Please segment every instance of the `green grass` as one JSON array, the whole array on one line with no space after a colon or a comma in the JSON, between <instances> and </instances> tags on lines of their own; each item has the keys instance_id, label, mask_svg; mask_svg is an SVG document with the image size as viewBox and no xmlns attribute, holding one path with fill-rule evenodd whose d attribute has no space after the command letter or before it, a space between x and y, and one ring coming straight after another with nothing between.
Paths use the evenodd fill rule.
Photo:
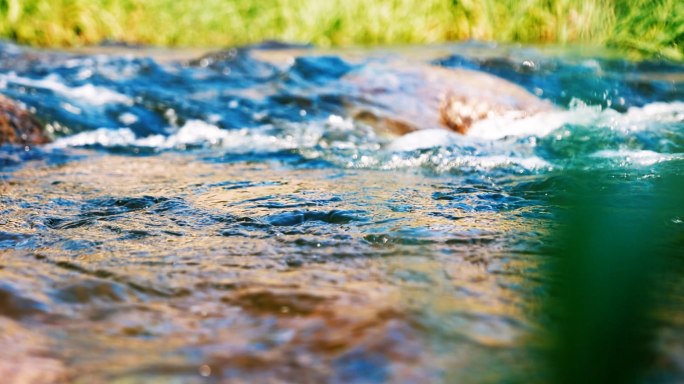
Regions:
<instances>
[{"instance_id":1,"label":"green grass","mask_svg":"<svg viewBox=\"0 0 684 384\"><path fill-rule=\"evenodd\" d=\"M66 46L94 44L106 39L136 43L170 46L226 46L257 42L266 39L311 43L324 46L388 44L433 43L468 39L534 43L578 43L617 46L635 55L659 55L676 60L684 60L684 3L680 0L120 0L0 0L0 36L36 46Z\"/></svg>"}]
</instances>

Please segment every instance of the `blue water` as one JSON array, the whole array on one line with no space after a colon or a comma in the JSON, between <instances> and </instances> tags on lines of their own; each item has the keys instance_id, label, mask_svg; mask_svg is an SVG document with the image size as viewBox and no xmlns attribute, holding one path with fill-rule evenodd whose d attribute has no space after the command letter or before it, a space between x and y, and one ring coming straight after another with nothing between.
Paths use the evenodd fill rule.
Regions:
<instances>
[{"instance_id":1,"label":"blue water","mask_svg":"<svg viewBox=\"0 0 684 384\"><path fill-rule=\"evenodd\" d=\"M0 46L0 92L22 102L42 120L55 142L42 147L0 147L0 335L5 345L0 354L16 365L44 366L75 383L220 383L224 382L369 383L463 382L471 383L544 382L539 356L545 353L546 324L536 313L547 294L549 238L561 210L556 202L570 191L593 190L595 180L578 177L576 172L591 171L626 191L614 204L635 209L661 176L680 175L684 167L684 66L662 62L633 62L611 56L594 57L574 51L471 44L397 49L327 51L304 47L272 46L234 49L206 54L126 48L87 53L39 51L7 44ZM559 107L556 111L520 120L487 121L475 126L467 136L431 130L397 138L381 134L349 115L349 107L366 103L345 76L362 71L370 64L407 59L449 68L482 70L513 82ZM681 320L673 315L659 338L658 350L664 362L652 382L681 381Z\"/></svg>"}]
</instances>

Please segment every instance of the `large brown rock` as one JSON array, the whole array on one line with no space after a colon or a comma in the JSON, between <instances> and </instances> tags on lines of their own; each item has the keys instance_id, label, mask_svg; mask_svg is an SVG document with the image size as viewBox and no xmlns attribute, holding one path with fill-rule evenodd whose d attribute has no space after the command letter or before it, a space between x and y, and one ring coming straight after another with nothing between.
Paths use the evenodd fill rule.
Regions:
<instances>
[{"instance_id":1,"label":"large brown rock","mask_svg":"<svg viewBox=\"0 0 684 384\"><path fill-rule=\"evenodd\" d=\"M450 69L429 65L396 61L389 63L370 63L362 71L352 73L343 79L356 85L359 91L359 98L350 107L353 117L366 121L377 128L401 135L422 129L445 128L464 134L477 122L492 117L509 116L513 118L521 118L556 109L551 103L540 99L523 88L506 80L486 73L461 69Z\"/></svg>"},{"instance_id":2,"label":"large brown rock","mask_svg":"<svg viewBox=\"0 0 684 384\"><path fill-rule=\"evenodd\" d=\"M0 94L0 146L6 143L24 145L35 145L44 144L50 142L50 138L45 134L43 125L28 111L16 101L10 98Z\"/></svg>"}]
</instances>

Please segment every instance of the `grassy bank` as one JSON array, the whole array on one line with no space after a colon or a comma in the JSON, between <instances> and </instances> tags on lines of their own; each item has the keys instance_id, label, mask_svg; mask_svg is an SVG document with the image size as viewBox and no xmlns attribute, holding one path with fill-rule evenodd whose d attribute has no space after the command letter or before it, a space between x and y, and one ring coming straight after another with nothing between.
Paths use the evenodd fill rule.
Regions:
<instances>
[{"instance_id":1,"label":"grassy bank","mask_svg":"<svg viewBox=\"0 0 684 384\"><path fill-rule=\"evenodd\" d=\"M431 43L466 39L555 43L583 43L617 46L637 55L661 55L671 59L684 60L684 2L679 0L317 0L0 0L0 36L39 46L58 46L92 44L107 39L136 43L175 46L227 46L275 39L293 42L309 42L320 45Z\"/></svg>"}]
</instances>

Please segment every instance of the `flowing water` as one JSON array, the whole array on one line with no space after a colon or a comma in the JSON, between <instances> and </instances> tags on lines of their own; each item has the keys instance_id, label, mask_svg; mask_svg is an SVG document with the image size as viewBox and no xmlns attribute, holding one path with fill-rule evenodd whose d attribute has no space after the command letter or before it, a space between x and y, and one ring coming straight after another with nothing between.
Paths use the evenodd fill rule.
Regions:
<instances>
[{"instance_id":1,"label":"flowing water","mask_svg":"<svg viewBox=\"0 0 684 384\"><path fill-rule=\"evenodd\" d=\"M684 66L657 62L635 63L600 53L471 44L393 49L326 51L268 45L251 49L234 49L211 54L117 47L85 52L40 52L9 45L0 45L0 92L21 101L45 123L55 142L41 147L4 145L0 150L0 352L0 373L19 383L425 383L529 383L546 381L541 362L548 349L546 321L540 316L548 293L548 242L559 212L552 199L583 180L568 176L568 171L595 170L613 183L629 184L635 206L657 178L684 172ZM350 117L347 106L357 100L345 74L398 59L488 72L512 81L558 106L558 111L517 120L496 119L476 124L467 136L434 129L397 137L383 134ZM660 362L651 382L679 382L684 379L684 320L675 304L662 316L668 324L657 339ZM673 223L683 222L675 211Z\"/></svg>"}]
</instances>

